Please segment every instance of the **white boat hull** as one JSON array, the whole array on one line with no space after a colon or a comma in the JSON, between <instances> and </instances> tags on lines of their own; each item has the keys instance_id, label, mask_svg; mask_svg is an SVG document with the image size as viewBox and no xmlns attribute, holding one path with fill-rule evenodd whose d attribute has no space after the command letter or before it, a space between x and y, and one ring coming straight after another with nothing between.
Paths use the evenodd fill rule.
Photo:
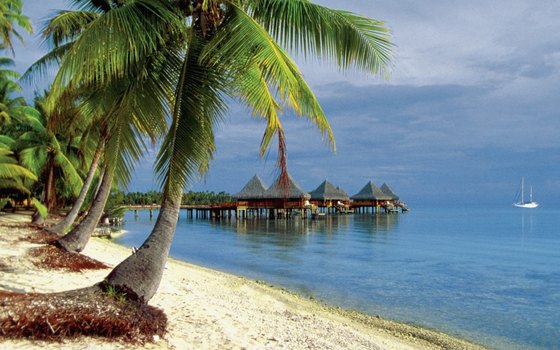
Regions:
<instances>
[{"instance_id":1,"label":"white boat hull","mask_svg":"<svg viewBox=\"0 0 560 350\"><path fill-rule=\"evenodd\" d=\"M528 202L524 203L515 203L514 206L520 208L528 208L532 209L533 208L537 208L539 204L536 202Z\"/></svg>"}]
</instances>

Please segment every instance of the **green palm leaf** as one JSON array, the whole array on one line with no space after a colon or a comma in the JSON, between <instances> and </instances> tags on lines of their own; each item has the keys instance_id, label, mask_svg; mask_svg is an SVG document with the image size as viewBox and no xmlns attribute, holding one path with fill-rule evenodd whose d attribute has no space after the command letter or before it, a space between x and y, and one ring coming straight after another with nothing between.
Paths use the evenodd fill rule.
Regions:
<instances>
[{"instance_id":1,"label":"green palm leaf","mask_svg":"<svg viewBox=\"0 0 560 350\"><path fill-rule=\"evenodd\" d=\"M190 33L188 49L185 54L177 86L175 103L170 130L164 140L159 152L155 168L166 193L175 195L181 193L187 181L206 169L215 149L213 143L214 139L213 130L215 124L223 118L225 105L220 89L225 86L224 76L200 62L200 57L206 41L198 34L193 29Z\"/></svg>"},{"instance_id":2,"label":"green palm leaf","mask_svg":"<svg viewBox=\"0 0 560 350\"><path fill-rule=\"evenodd\" d=\"M315 124L334 146L334 137L325 115L318 102L303 78L296 65L285 52L261 26L239 8L231 6L224 21L224 26L209 48L205 55L211 62L221 64L224 70L234 70L231 74L234 78L233 86L235 90L234 94L253 110L253 114L264 118L268 121L261 145L261 155L265 152L272 138L281 128L278 112L279 106L274 97L278 95L281 101L294 109L298 115L306 116Z\"/></svg>"},{"instance_id":3,"label":"green palm leaf","mask_svg":"<svg viewBox=\"0 0 560 350\"><path fill-rule=\"evenodd\" d=\"M25 168L17 164L12 164L0 162L0 178L9 179L19 177L24 177L33 180L37 180L37 177L32 172Z\"/></svg>"},{"instance_id":4,"label":"green palm leaf","mask_svg":"<svg viewBox=\"0 0 560 350\"><path fill-rule=\"evenodd\" d=\"M392 56L391 34L383 22L363 17L347 11L335 10L314 4L306 0L246 0L243 4L248 13L279 41L284 46L307 55L312 54L334 61L344 69L354 67L369 72L385 76Z\"/></svg>"},{"instance_id":5,"label":"green palm leaf","mask_svg":"<svg viewBox=\"0 0 560 350\"><path fill-rule=\"evenodd\" d=\"M131 66L135 66L139 63L145 63L146 56L157 53L158 49L165 45L165 38L162 33L169 35L180 32L184 26L169 3L165 2L145 0L129 1L122 6L113 8L88 26L74 43L63 60L53 86L54 95L58 96L61 92L58 87L66 86L72 81L87 85L94 85L100 88L109 84L116 79L125 78ZM157 21L161 18L167 18L167 21ZM85 66L82 62L89 62Z\"/></svg>"},{"instance_id":6,"label":"green palm leaf","mask_svg":"<svg viewBox=\"0 0 560 350\"><path fill-rule=\"evenodd\" d=\"M88 11L59 11L57 15L50 19L47 25L42 30L42 35L45 39L50 41L56 47L58 47L74 40L84 31L87 26L96 20L100 15L96 13Z\"/></svg>"}]
</instances>

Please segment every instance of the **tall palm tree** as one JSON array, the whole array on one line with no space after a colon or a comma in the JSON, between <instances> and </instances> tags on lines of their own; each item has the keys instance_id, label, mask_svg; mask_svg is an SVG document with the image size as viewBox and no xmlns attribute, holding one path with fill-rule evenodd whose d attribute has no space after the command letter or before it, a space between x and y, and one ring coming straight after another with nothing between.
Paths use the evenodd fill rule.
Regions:
<instances>
[{"instance_id":1,"label":"tall palm tree","mask_svg":"<svg viewBox=\"0 0 560 350\"><path fill-rule=\"evenodd\" d=\"M11 37L14 36L23 41L21 36L15 28L14 25L18 26L31 33L32 29L30 21L27 17L22 14L23 3L22 0L0 0L0 49L6 48L10 49L14 54Z\"/></svg>"},{"instance_id":2,"label":"tall palm tree","mask_svg":"<svg viewBox=\"0 0 560 350\"><path fill-rule=\"evenodd\" d=\"M107 82L102 81L94 82L82 81L78 84L69 84L51 96L50 103L51 108L65 94L72 91L80 96L82 113L85 117L90 119L88 123L93 128L98 128L100 133L97 150L93 158L85 184L72 209L64 220L51 229L58 233L64 232L74 221L83 201L97 165L103 153L110 156L104 158L103 175L99 188L84 220L67 235L57 241L59 246L70 251L81 252L100 219L115 174L121 186L126 186L130 178L130 174L133 164L140 156L145 146L143 139L137 135L146 135L153 141L160 136L165 128L165 119L162 108L153 108L161 105L162 95L153 88L150 82L153 77L142 79L142 86L133 87L139 84L137 76L152 75L151 71L147 71L145 63L135 69L130 64L127 74L121 74L118 80ZM28 79L38 73L43 73L49 65L58 64L75 44L75 40L90 24L113 7L107 7L105 1L79 1L75 2L84 5L77 11L60 11L43 30L44 39L53 45L54 49L28 69L24 77ZM135 106L141 101L145 108L139 109ZM149 59L152 64L157 63L157 57Z\"/></svg>"},{"instance_id":3,"label":"tall palm tree","mask_svg":"<svg viewBox=\"0 0 560 350\"><path fill-rule=\"evenodd\" d=\"M287 180L285 137L280 119L282 108L291 108L299 115L310 119L334 147L334 139L330 127L318 102L299 71L282 46L306 55L313 54L333 60L342 68L355 67L374 74L385 74L391 58L390 36L383 23L343 11L333 10L302 0L206 0L180 1L148 0L94 1L77 0L90 9L105 3L105 11L89 24L64 57L54 85L60 90L76 81L86 84L104 84L120 80L133 67L150 62L159 64L144 67L159 77L153 88L169 97L171 124L159 154L156 169L163 187L161 209L153 231L137 252L118 265L107 277L104 283L118 287L147 302L157 290L176 226L181 197L185 184L207 168L214 152L214 127L225 115L227 108L226 96L231 96L249 107L255 116L267 121L261 145L261 153L265 152L274 137L278 139L279 165L282 178ZM143 81L144 76L138 76L136 81Z\"/></svg>"}]
</instances>

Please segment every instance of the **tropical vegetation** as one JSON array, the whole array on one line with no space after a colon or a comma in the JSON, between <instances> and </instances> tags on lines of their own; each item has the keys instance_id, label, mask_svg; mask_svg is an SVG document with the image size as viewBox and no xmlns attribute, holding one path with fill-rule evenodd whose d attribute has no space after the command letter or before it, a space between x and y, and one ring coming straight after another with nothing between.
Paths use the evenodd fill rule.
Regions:
<instances>
[{"instance_id":1,"label":"tropical vegetation","mask_svg":"<svg viewBox=\"0 0 560 350\"><path fill-rule=\"evenodd\" d=\"M112 271L96 288L113 288L143 302L150 300L158 288L174 233L181 201L204 200L193 195L183 198L185 186L208 170L215 154L215 129L228 115L228 109L232 103L244 104L255 118L262 119L264 127L260 150L262 156L276 139L280 177L287 184L287 146L282 121L283 111L290 110L314 124L335 150L334 136L322 108L287 50L302 57L317 57L334 62L342 69L358 69L376 76L387 76L391 58L390 33L382 22L344 11L330 9L305 0L73 0L77 10L61 11L52 18L41 33L54 48L27 71L28 76L38 75L53 65L59 69L49 93L38 100L31 117L19 118L22 101L13 103L3 120L25 119L28 124L6 134L21 142L16 153L6 143L6 157L16 158L39 179L35 187L50 210L55 206L54 194L63 194L66 199L83 197L89 212L71 231L57 241L59 246L70 251L81 251L92 233L115 186L126 187L135 163L145 152L148 140L161 146L154 169L163 191L154 197L161 206L154 228L142 246ZM57 232L65 232L72 224L73 219L57 226ZM15 33L1 17L0 30L7 28L8 38ZM68 108L63 112L57 107L62 100ZM21 182L34 179L20 174ZM11 41L4 39L4 47L11 47ZM66 179L57 185L52 179ZM226 200L227 196L218 194L217 198ZM80 182L91 175L92 181ZM77 201L75 208L85 207ZM71 120L80 120L77 126Z\"/></svg>"},{"instance_id":2,"label":"tropical vegetation","mask_svg":"<svg viewBox=\"0 0 560 350\"><path fill-rule=\"evenodd\" d=\"M217 193L212 191L204 191L200 192L190 191L182 194L181 203L194 205L199 204L212 204L233 202L233 197L228 193L222 191ZM115 194L118 203L125 206L136 205L151 205L160 203L162 198L162 193L157 191L149 191L147 192L132 192Z\"/></svg>"},{"instance_id":3,"label":"tropical vegetation","mask_svg":"<svg viewBox=\"0 0 560 350\"><path fill-rule=\"evenodd\" d=\"M304 0L216 0L170 1L141 0L99 1L76 0L79 10L61 13L52 20L45 33L53 38L55 48L50 56L60 58L60 69L53 85L53 99L68 89L96 90L84 98L102 102L112 121L115 115L127 115L118 126L122 128L133 126L143 130L169 121L155 167L162 186L161 209L153 231L138 251L120 264L107 277L103 284L121 288L145 301L149 300L157 290L174 232L183 190L186 184L207 170L215 152L214 138L215 126L226 117L229 103L234 100L247 106L255 117L263 119L266 124L261 145L261 154L267 150L273 138L277 138L278 161L281 177L287 181L286 139L281 122L282 109L290 109L314 123L334 148L333 134L321 107L296 66L283 47L305 56L312 55L332 60L343 69L354 67L378 75L386 75L391 56L389 34L383 23L343 11L329 9ZM127 134L126 140L137 135ZM117 155L123 148L116 148Z\"/></svg>"}]
</instances>

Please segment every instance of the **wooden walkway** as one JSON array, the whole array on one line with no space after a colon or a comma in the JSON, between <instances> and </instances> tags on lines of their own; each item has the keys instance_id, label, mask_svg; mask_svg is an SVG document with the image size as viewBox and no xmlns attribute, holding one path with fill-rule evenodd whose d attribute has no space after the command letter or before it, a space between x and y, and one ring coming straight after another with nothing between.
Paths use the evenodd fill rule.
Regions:
<instances>
[{"instance_id":1,"label":"wooden walkway","mask_svg":"<svg viewBox=\"0 0 560 350\"><path fill-rule=\"evenodd\" d=\"M244 208L240 209L240 202L227 202L229 203L207 204L187 204L181 205L181 209L185 210L189 218L199 218L203 219L220 218L231 218L235 217L240 218L286 218L298 216L303 218L310 217L318 217L322 216L332 208L318 208L321 210L313 212L311 207L276 208L270 207ZM350 214L357 213L361 214L372 213L396 213L409 211L404 203L396 203L389 205L365 205L364 203L354 204L350 203L345 210L340 210L330 211L331 213L342 214ZM160 205L154 204L150 205L130 205L125 207L135 212L136 217L139 210L149 210L152 219L154 210L159 210Z\"/></svg>"}]
</instances>

